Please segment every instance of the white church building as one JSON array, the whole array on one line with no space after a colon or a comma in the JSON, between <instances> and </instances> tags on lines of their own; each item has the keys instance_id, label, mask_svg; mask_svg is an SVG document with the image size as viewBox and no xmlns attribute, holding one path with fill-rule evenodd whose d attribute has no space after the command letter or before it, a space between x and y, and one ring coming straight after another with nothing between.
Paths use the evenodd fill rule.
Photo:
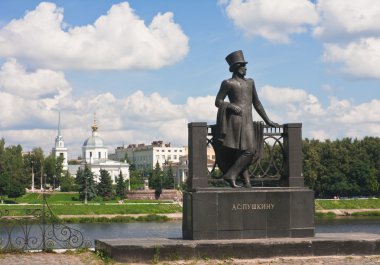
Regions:
<instances>
[{"instance_id":1,"label":"white church building","mask_svg":"<svg viewBox=\"0 0 380 265\"><path fill-rule=\"evenodd\" d=\"M78 168L84 169L86 165L90 168L94 176L95 182L100 182L100 170L103 169L108 171L114 184L115 184L121 171L124 180L129 180L130 176L129 171L129 164L127 163L112 160L108 159L108 149L103 140L98 134L98 127L95 118L94 123L91 127L92 129L92 135L85 140L82 147L82 162L78 165L68 165L68 149L64 147L64 141L60 129L60 121L58 127L58 134L55 141L55 146L52 150L52 152L56 157L60 156L64 156L63 169L68 171L72 176L76 176Z\"/></svg>"},{"instance_id":2,"label":"white church building","mask_svg":"<svg viewBox=\"0 0 380 265\"><path fill-rule=\"evenodd\" d=\"M85 140L82 147L82 162L81 166L83 169L85 165L89 166L94 175L95 182L100 182L100 170L102 169L107 170L110 174L113 181L115 183L121 171L124 179L125 180L129 179L129 164L127 163L117 161L108 159L108 149L105 145L103 140L98 134L98 127L94 119L94 124L91 126L92 130L92 135Z\"/></svg>"}]
</instances>

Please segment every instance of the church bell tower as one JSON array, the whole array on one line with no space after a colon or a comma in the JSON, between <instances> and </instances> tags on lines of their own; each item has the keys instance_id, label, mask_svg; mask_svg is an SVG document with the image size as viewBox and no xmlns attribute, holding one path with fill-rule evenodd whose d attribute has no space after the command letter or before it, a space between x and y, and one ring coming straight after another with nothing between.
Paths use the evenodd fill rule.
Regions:
<instances>
[{"instance_id":1,"label":"church bell tower","mask_svg":"<svg viewBox=\"0 0 380 265\"><path fill-rule=\"evenodd\" d=\"M64 144L64 140L61 134L60 125L60 113L59 111L58 130L57 135L55 139L55 146L52 150L53 155L57 158L61 156L63 157L63 161L62 166L63 166L63 170L67 170L68 168L68 157L67 148L65 148Z\"/></svg>"}]
</instances>

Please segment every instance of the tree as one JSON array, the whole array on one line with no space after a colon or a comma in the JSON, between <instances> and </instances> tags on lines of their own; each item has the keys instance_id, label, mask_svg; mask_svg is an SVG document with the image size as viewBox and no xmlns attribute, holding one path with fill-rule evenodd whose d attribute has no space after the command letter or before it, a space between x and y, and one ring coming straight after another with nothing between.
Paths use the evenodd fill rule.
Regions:
<instances>
[{"instance_id":1,"label":"tree","mask_svg":"<svg viewBox=\"0 0 380 265\"><path fill-rule=\"evenodd\" d=\"M321 142L314 140L309 141L308 139L303 141L303 159L305 182L306 184L315 191L316 197L351 196L374 196L379 194L380 170L380 138L366 137L362 140L347 138L332 141L328 140Z\"/></svg>"},{"instance_id":2,"label":"tree","mask_svg":"<svg viewBox=\"0 0 380 265\"><path fill-rule=\"evenodd\" d=\"M144 186L144 179L145 177L150 175L150 173L147 174L145 170L143 171L136 169L131 169L131 167L129 168L130 172L130 188L133 190L138 189L142 189ZM146 174L148 175L145 175Z\"/></svg>"},{"instance_id":3,"label":"tree","mask_svg":"<svg viewBox=\"0 0 380 265\"><path fill-rule=\"evenodd\" d=\"M168 168L163 176L163 182L162 184L163 188L167 189L171 189L175 188L174 185L174 176L172 168L171 163L169 163L169 167Z\"/></svg>"},{"instance_id":4,"label":"tree","mask_svg":"<svg viewBox=\"0 0 380 265\"><path fill-rule=\"evenodd\" d=\"M43 183L41 183L41 177L44 173L43 164L44 166L44 157L43 150L40 147L34 148L31 152L24 156L24 166L26 174L28 174L29 183L31 184L31 178L32 172L33 170L34 178L34 183L36 188L39 184L39 186L43 186Z\"/></svg>"},{"instance_id":5,"label":"tree","mask_svg":"<svg viewBox=\"0 0 380 265\"><path fill-rule=\"evenodd\" d=\"M46 181L45 179L47 185L52 186L56 183L53 182L55 181L54 179L56 176L56 158L54 155L50 155L44 159L44 173L46 177Z\"/></svg>"},{"instance_id":6,"label":"tree","mask_svg":"<svg viewBox=\"0 0 380 265\"><path fill-rule=\"evenodd\" d=\"M123 177L122 172L120 169L119 177L118 175L116 186L116 194L119 198L123 199L125 198L126 184Z\"/></svg>"},{"instance_id":7,"label":"tree","mask_svg":"<svg viewBox=\"0 0 380 265\"><path fill-rule=\"evenodd\" d=\"M149 187L155 189L162 189L162 183L163 173L157 160L155 167L149 176Z\"/></svg>"},{"instance_id":8,"label":"tree","mask_svg":"<svg viewBox=\"0 0 380 265\"><path fill-rule=\"evenodd\" d=\"M98 195L102 197L105 200L111 200L113 196L112 195L112 180L110 175L108 171L103 169L101 169L100 172L100 181L97 186L97 191Z\"/></svg>"},{"instance_id":9,"label":"tree","mask_svg":"<svg viewBox=\"0 0 380 265\"><path fill-rule=\"evenodd\" d=\"M93 176L93 174L88 166L86 165L84 169L84 170L80 168L78 169L77 174L76 183L78 184L79 198L82 200L86 200L86 197L88 201L89 201L95 198L97 194L96 193L96 187L95 182Z\"/></svg>"},{"instance_id":10,"label":"tree","mask_svg":"<svg viewBox=\"0 0 380 265\"><path fill-rule=\"evenodd\" d=\"M61 177L60 184L60 190L63 192L78 191L78 188L75 182L76 182L75 178L74 177L70 175L68 171L67 170L65 175Z\"/></svg>"},{"instance_id":11,"label":"tree","mask_svg":"<svg viewBox=\"0 0 380 265\"><path fill-rule=\"evenodd\" d=\"M25 189L27 186L27 175L25 170L24 163L22 155L22 148L20 145L5 147L5 142L3 138L0 142L0 194L2 198L6 195L11 198L15 198L25 194Z\"/></svg>"}]
</instances>

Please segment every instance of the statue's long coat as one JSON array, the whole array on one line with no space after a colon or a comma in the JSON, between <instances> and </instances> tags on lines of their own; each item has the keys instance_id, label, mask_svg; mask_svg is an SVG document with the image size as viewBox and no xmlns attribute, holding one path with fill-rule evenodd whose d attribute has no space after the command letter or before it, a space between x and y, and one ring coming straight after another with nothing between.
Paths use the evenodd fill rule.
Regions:
<instances>
[{"instance_id":1,"label":"statue's long coat","mask_svg":"<svg viewBox=\"0 0 380 265\"><path fill-rule=\"evenodd\" d=\"M216 98L215 104L219 108L217 120L218 136L219 140L222 141L222 146L240 150L252 150L257 151L257 141L261 141L261 139L256 139L257 135L256 130L253 125L252 116L252 106L256 107L261 105L260 101L259 101L253 79L242 79L234 76L233 78L223 81ZM228 104L233 104L241 108L241 115L234 113L228 106ZM224 100L227 96L229 100L229 103Z\"/></svg>"}]
</instances>

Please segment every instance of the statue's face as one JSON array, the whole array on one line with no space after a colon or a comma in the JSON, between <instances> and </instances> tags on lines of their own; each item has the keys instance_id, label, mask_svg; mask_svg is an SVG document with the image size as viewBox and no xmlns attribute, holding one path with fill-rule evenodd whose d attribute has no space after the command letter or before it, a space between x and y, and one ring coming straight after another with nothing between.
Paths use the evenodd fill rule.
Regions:
<instances>
[{"instance_id":1,"label":"statue's face","mask_svg":"<svg viewBox=\"0 0 380 265\"><path fill-rule=\"evenodd\" d=\"M247 74L246 73L247 69L245 65L240 65L237 70L238 74L243 77Z\"/></svg>"}]
</instances>

